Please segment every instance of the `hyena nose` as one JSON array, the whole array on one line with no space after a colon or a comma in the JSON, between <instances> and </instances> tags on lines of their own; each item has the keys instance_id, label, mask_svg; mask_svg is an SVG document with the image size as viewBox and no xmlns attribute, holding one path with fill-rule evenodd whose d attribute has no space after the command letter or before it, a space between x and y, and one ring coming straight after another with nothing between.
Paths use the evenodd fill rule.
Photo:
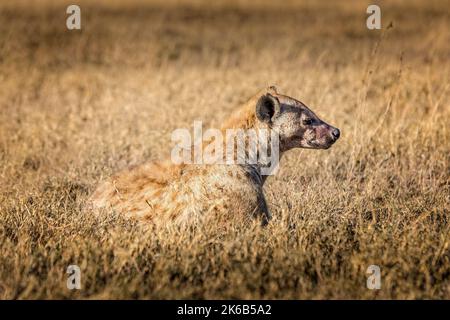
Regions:
<instances>
[{"instance_id":1,"label":"hyena nose","mask_svg":"<svg viewBox=\"0 0 450 320\"><path fill-rule=\"evenodd\" d=\"M340 130L336 128L335 127L332 131L332 135L335 140L337 140L340 136Z\"/></svg>"}]
</instances>

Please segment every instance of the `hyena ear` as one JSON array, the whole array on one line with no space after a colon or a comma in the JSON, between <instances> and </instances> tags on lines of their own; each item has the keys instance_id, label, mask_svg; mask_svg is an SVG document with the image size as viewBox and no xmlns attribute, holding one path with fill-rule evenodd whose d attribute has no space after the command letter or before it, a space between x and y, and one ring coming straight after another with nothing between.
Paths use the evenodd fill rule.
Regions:
<instances>
[{"instance_id":1,"label":"hyena ear","mask_svg":"<svg viewBox=\"0 0 450 320\"><path fill-rule=\"evenodd\" d=\"M266 95L261 96L258 101L256 107L256 115L259 120L267 123L271 123L273 119L280 111L280 103L278 99L270 94L264 94Z\"/></svg>"},{"instance_id":2,"label":"hyena ear","mask_svg":"<svg viewBox=\"0 0 450 320\"><path fill-rule=\"evenodd\" d=\"M278 92L276 86L272 85L272 86L267 87L267 93L274 94L278 94Z\"/></svg>"}]
</instances>

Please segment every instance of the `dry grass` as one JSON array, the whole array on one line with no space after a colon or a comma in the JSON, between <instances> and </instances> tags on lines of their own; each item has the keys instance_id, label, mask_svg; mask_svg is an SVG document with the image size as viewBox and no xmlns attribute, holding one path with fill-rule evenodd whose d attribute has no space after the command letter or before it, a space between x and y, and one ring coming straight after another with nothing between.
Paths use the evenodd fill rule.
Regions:
<instances>
[{"instance_id":1,"label":"dry grass","mask_svg":"<svg viewBox=\"0 0 450 320\"><path fill-rule=\"evenodd\" d=\"M2 2L0 9L0 298L7 298L321 298L450 298L450 99L449 89L450 21L446 1L381 1L384 32L365 29L367 1L306 2L277 5L270 3L233 3L224 0L204 7L200 1L128 4L81 2L83 31L79 32L65 30L65 3ZM147 160L166 157L170 151L170 133L174 128L191 126L194 120L203 120L206 126L219 126L232 109L259 89L274 83L285 93L301 99L327 121L341 129L342 137L329 151L292 150L282 161L280 174L269 179L266 190L274 219L268 227L237 226L223 230L209 225L182 232L173 229L150 231L116 216L96 218L79 210L100 178L126 166ZM77 263L82 269L82 291L69 291L66 287L66 267ZM378 292L366 289L366 268L375 263L382 269L382 288Z\"/></svg>"}]
</instances>

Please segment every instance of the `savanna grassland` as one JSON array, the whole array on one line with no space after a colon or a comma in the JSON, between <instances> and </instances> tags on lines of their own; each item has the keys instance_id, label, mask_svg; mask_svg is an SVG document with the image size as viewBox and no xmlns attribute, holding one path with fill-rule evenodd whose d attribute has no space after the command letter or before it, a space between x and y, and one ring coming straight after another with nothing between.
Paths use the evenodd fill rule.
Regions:
<instances>
[{"instance_id":1,"label":"savanna grassland","mask_svg":"<svg viewBox=\"0 0 450 320\"><path fill-rule=\"evenodd\" d=\"M269 1L166 1L78 1L82 12L82 31L66 29L66 1L1 1L0 14L0 299L114 298L182 298L383 299L450 298L450 15L447 1L379 1L382 11L382 30L367 30L366 23L368 1L311 1L276 3ZM116 171L141 162L166 158L172 149L171 132L177 128L190 128L194 120L202 120L205 127L219 127L229 113L260 89L274 83L281 92L300 99L323 119L341 129L341 139L329 150L292 150L282 159L279 173L269 178L264 188L274 218L265 229L256 224L227 227L204 225L185 230L170 227L162 230L149 229L113 213L98 217L81 210L98 181ZM80 265L82 289L71 291L66 288L67 265ZM381 267L381 290L370 290L366 287L368 265Z\"/></svg>"}]
</instances>

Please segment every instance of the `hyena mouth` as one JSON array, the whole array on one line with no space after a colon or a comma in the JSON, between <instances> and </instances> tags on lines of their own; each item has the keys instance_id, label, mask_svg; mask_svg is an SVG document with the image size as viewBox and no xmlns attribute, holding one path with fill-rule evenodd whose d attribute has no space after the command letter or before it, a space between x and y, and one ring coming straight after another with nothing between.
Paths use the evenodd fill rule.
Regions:
<instances>
[{"instance_id":1,"label":"hyena mouth","mask_svg":"<svg viewBox=\"0 0 450 320\"><path fill-rule=\"evenodd\" d=\"M308 145L312 148L317 149L327 148L327 147L315 141L308 141ZM327 144L329 148L329 146L332 146Z\"/></svg>"},{"instance_id":2,"label":"hyena mouth","mask_svg":"<svg viewBox=\"0 0 450 320\"><path fill-rule=\"evenodd\" d=\"M331 147L334 143L337 140L328 140L324 143L320 143L316 141L309 141L308 144L311 148L318 149L327 149Z\"/></svg>"}]
</instances>

